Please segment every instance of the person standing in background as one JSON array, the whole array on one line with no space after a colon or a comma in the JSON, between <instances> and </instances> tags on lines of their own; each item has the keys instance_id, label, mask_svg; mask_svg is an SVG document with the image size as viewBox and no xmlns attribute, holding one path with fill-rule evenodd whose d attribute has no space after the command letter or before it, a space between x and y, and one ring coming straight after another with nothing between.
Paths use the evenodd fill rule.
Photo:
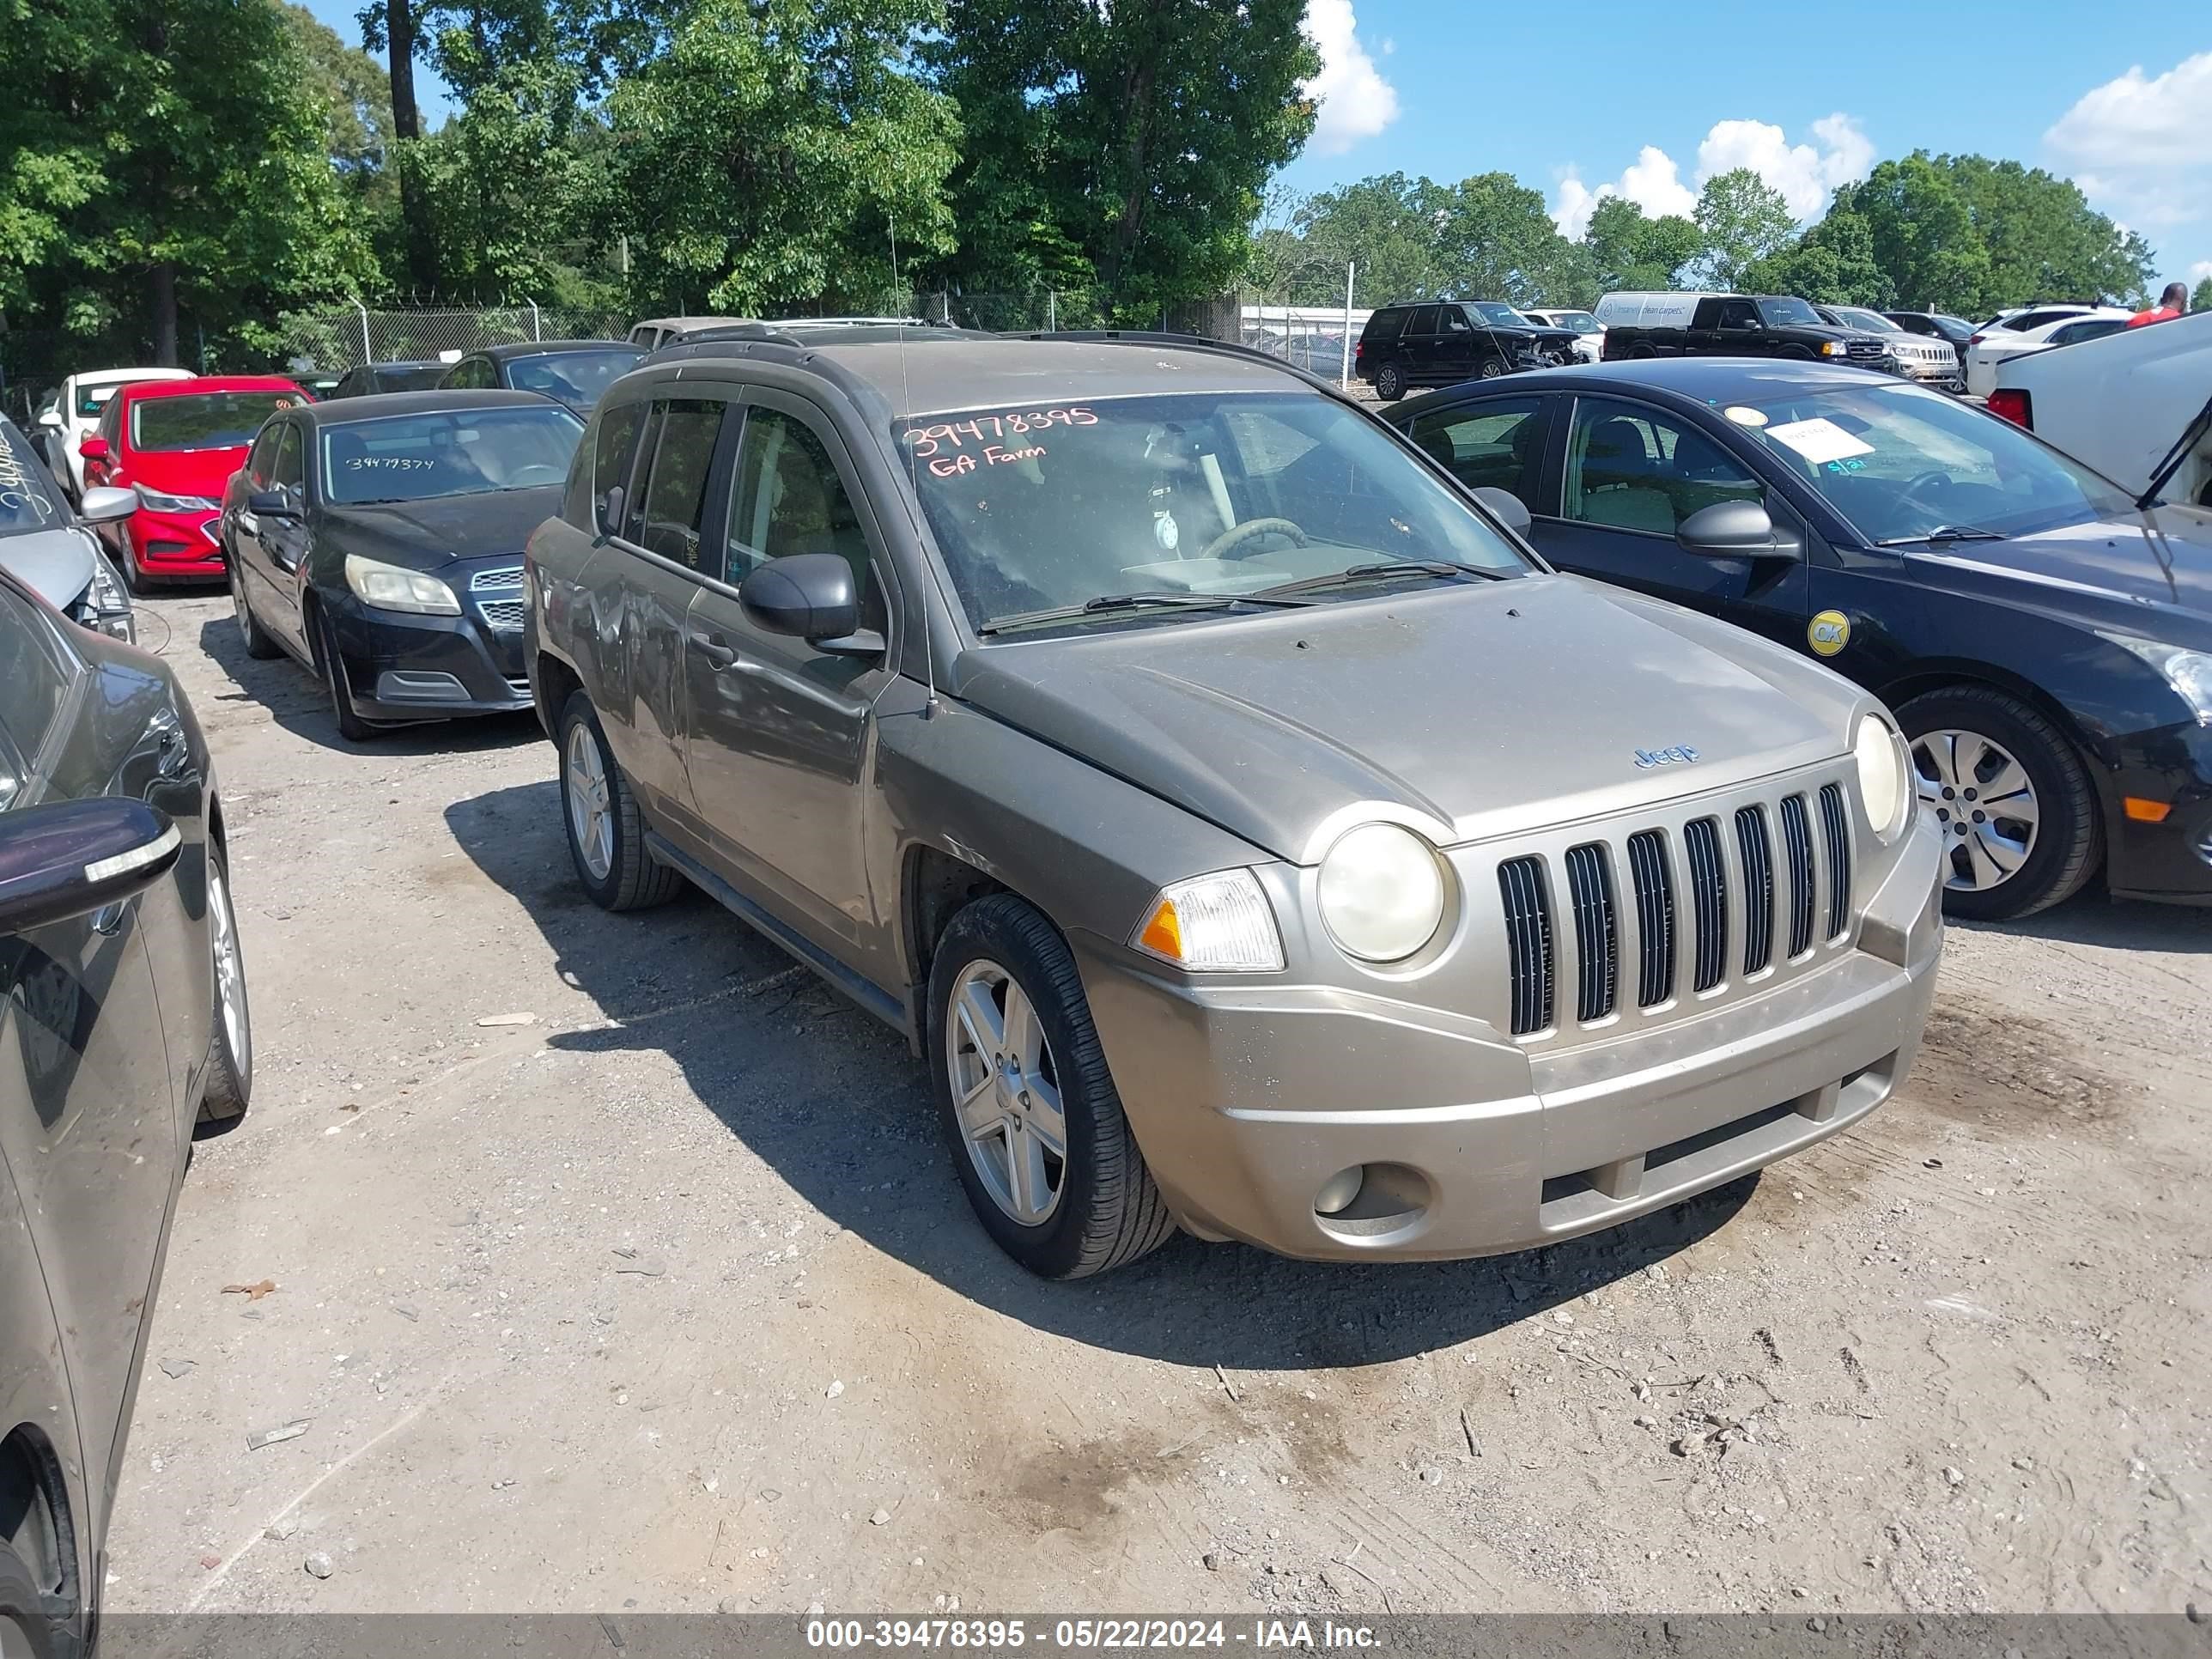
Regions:
<instances>
[{"instance_id":1,"label":"person standing in background","mask_svg":"<svg viewBox=\"0 0 2212 1659\"><path fill-rule=\"evenodd\" d=\"M2176 319L2185 313L2188 307L2188 289L2183 283L2176 282L2168 284L2163 291L2158 306L2137 313L2130 319L2126 326L2133 328Z\"/></svg>"}]
</instances>

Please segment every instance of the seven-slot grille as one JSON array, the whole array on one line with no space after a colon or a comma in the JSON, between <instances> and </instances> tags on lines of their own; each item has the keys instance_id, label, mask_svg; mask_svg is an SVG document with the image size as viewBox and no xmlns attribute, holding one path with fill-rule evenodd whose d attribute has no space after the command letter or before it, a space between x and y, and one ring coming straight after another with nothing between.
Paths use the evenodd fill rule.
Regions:
<instances>
[{"instance_id":1,"label":"seven-slot grille","mask_svg":"<svg viewBox=\"0 0 2212 1659\"><path fill-rule=\"evenodd\" d=\"M1505 926L1513 1035L1534 1037L1566 1022L1556 985L1563 971L1574 981L1573 1022L1587 1026L1611 1019L1625 995L1621 976L1630 973L1638 1010L1661 1008L1685 992L1701 995L1722 987L1734 971L1749 977L1808 955L1817 939L1844 939L1852 915L1853 867L1850 809L1841 784L1832 781L1770 803L1747 804L1681 823L1571 846L1558 857L1563 880L1554 880L1549 855L1522 855L1502 860L1497 869ZM1569 925L1573 961L1563 966L1555 927ZM1570 917L1554 919L1554 891L1562 896ZM1732 924L1741 943L1732 953Z\"/></svg>"}]
</instances>

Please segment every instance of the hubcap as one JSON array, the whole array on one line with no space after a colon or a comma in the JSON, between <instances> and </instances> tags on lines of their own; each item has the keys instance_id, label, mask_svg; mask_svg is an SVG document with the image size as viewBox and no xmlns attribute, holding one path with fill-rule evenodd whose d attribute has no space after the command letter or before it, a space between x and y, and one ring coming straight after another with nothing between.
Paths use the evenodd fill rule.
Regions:
<instances>
[{"instance_id":1,"label":"hubcap","mask_svg":"<svg viewBox=\"0 0 2212 1659\"><path fill-rule=\"evenodd\" d=\"M1066 1132L1054 1064L1036 1013L1028 997L1006 971L990 961L977 961L963 969L951 992L947 1064L963 1139L974 1169L995 1204L1007 1217L1024 1225L1041 1225L1056 1211L1065 1182Z\"/></svg>"},{"instance_id":2,"label":"hubcap","mask_svg":"<svg viewBox=\"0 0 2212 1659\"><path fill-rule=\"evenodd\" d=\"M595 881L605 879L612 866L613 821L608 779L597 742L587 726L580 721L571 727L566 746L564 774L566 796L574 843L585 866Z\"/></svg>"},{"instance_id":3,"label":"hubcap","mask_svg":"<svg viewBox=\"0 0 2212 1659\"><path fill-rule=\"evenodd\" d=\"M1943 836L1947 888L1989 891L2014 877L2032 853L2039 827L2039 804L2030 778L2016 758L1998 744L1979 733L1947 728L1923 734L1912 745L1917 793L1923 811L1934 819Z\"/></svg>"},{"instance_id":4,"label":"hubcap","mask_svg":"<svg viewBox=\"0 0 2212 1659\"><path fill-rule=\"evenodd\" d=\"M235 1073L241 1085L251 1073L252 1055L250 1025L242 963L227 880L220 866L210 857L206 866L215 980L218 1006Z\"/></svg>"}]
</instances>

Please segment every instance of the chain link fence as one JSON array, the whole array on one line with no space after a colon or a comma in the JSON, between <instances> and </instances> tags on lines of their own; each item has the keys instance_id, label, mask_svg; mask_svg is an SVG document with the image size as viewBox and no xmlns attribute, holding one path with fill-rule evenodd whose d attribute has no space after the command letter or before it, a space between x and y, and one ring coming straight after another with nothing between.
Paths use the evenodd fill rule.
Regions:
<instances>
[{"instance_id":1,"label":"chain link fence","mask_svg":"<svg viewBox=\"0 0 2212 1659\"><path fill-rule=\"evenodd\" d=\"M622 338L627 331L628 319L608 313L544 307L526 301L520 305L472 309L369 309L357 306L313 313L289 313L278 320L279 344L275 353L280 369L301 376L334 376L367 362L434 361L495 344L571 338Z\"/></svg>"}]
</instances>

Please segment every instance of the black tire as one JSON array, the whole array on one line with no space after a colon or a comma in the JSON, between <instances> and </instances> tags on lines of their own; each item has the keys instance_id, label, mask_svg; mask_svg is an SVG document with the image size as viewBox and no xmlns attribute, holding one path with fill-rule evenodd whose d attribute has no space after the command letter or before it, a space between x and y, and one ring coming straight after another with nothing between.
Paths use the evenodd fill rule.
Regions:
<instances>
[{"instance_id":1,"label":"black tire","mask_svg":"<svg viewBox=\"0 0 2212 1659\"><path fill-rule=\"evenodd\" d=\"M1632 359L1644 360L1655 358L1657 355L1656 348L1648 343L1639 343L1631 348L1628 354Z\"/></svg>"},{"instance_id":2,"label":"black tire","mask_svg":"<svg viewBox=\"0 0 2212 1659\"><path fill-rule=\"evenodd\" d=\"M250 594L239 568L236 555L226 549L227 580L230 587L244 648L251 659L270 660L282 654L282 646L261 627L251 604Z\"/></svg>"},{"instance_id":3,"label":"black tire","mask_svg":"<svg viewBox=\"0 0 2212 1659\"><path fill-rule=\"evenodd\" d=\"M197 1119L199 1124L229 1124L242 1117L251 1103L252 1047L249 1005L234 902L231 897L225 850L211 836L206 844L210 948L216 957L212 990L211 1049ZM243 1043L234 1043L226 1014L222 956L225 948L224 928L236 971L233 994Z\"/></svg>"},{"instance_id":4,"label":"black tire","mask_svg":"<svg viewBox=\"0 0 2212 1659\"><path fill-rule=\"evenodd\" d=\"M1395 402L1403 398L1407 389L1402 371L1395 364L1385 364L1377 371L1374 383L1377 397L1383 402Z\"/></svg>"},{"instance_id":5,"label":"black tire","mask_svg":"<svg viewBox=\"0 0 2212 1659\"><path fill-rule=\"evenodd\" d=\"M315 621L318 665L331 702L334 720L340 736L349 741L361 743L374 738L381 727L361 717L353 707L349 682L333 624L318 610Z\"/></svg>"},{"instance_id":6,"label":"black tire","mask_svg":"<svg viewBox=\"0 0 2212 1659\"><path fill-rule=\"evenodd\" d=\"M571 694L561 712L557 731L562 772L556 785L564 836L579 882L594 902L608 911L629 911L664 904L681 893L686 883L680 872L653 860L645 846L646 823L631 788L619 769L587 695L580 690ZM607 788L611 844L605 875L593 872L580 840L575 813L569 808L568 769L569 745L579 729L595 748Z\"/></svg>"},{"instance_id":7,"label":"black tire","mask_svg":"<svg viewBox=\"0 0 2212 1659\"><path fill-rule=\"evenodd\" d=\"M0 1642L0 1649L11 1655L21 1650L31 1659L64 1659L81 1652L74 1613L56 1614L56 1599L42 1595L27 1568L8 1545L0 1541L0 1626L9 1632Z\"/></svg>"},{"instance_id":8,"label":"black tire","mask_svg":"<svg viewBox=\"0 0 2212 1659\"><path fill-rule=\"evenodd\" d=\"M941 1121L961 1183L981 1225L1002 1250L1030 1273L1052 1280L1082 1278L1127 1265L1156 1249L1174 1234L1176 1225L1150 1174L1120 1103L1071 952L1055 928L1034 906L1010 894L977 899L955 915L936 948L930 980L926 1049ZM1017 984L1034 1008L1051 1058L1063 1116L1066 1147L1057 1206L1042 1223L1026 1225L1005 1212L986 1187L970 1154L954 1097L951 1066L956 1027L950 1004L964 969L988 962Z\"/></svg>"},{"instance_id":9,"label":"black tire","mask_svg":"<svg viewBox=\"0 0 2212 1659\"><path fill-rule=\"evenodd\" d=\"M1507 365L1501 358L1489 357L1483 360L1478 372L1479 379L1499 378L1507 372Z\"/></svg>"},{"instance_id":10,"label":"black tire","mask_svg":"<svg viewBox=\"0 0 2212 1659\"><path fill-rule=\"evenodd\" d=\"M2067 735L2039 710L2005 693L1983 685L1946 687L1911 699L1896 711L1907 742L1915 744L1929 732L1954 730L1982 735L2011 753L2027 774L2036 795L2039 823L2027 856L2013 875L1994 886L1979 890L1945 887L1946 914L1967 919L1996 921L2026 916L2063 902L2083 887L2101 863L2103 838L2097 796L2082 757ZM1943 853L1946 880L1953 869L1951 848Z\"/></svg>"}]
</instances>

